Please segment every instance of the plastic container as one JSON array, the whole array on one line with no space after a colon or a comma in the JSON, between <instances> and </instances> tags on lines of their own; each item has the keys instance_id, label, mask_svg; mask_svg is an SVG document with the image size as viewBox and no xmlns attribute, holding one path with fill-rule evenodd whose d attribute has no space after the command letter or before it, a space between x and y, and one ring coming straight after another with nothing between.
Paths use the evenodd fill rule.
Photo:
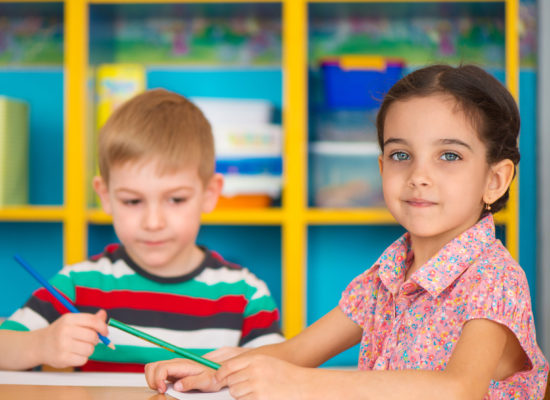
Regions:
<instances>
[{"instance_id":1,"label":"plastic container","mask_svg":"<svg viewBox=\"0 0 550 400\"><path fill-rule=\"evenodd\" d=\"M367 109L378 108L384 96L394 83L402 77L404 66L403 60L389 59L377 56L350 56L328 59L321 62L321 67L323 74L323 80L325 96L325 106L329 108L360 109Z\"/></svg>"},{"instance_id":2,"label":"plastic container","mask_svg":"<svg viewBox=\"0 0 550 400\"><path fill-rule=\"evenodd\" d=\"M377 207L384 205L378 162L379 149L376 142L316 142L311 144L310 149L311 174L310 183L311 202L314 206L332 208Z\"/></svg>"},{"instance_id":3,"label":"plastic container","mask_svg":"<svg viewBox=\"0 0 550 400\"><path fill-rule=\"evenodd\" d=\"M320 141L336 141L340 142L351 141L364 142L377 140L376 123L376 119L377 109L361 110L324 110L316 113L314 121L315 127L315 140Z\"/></svg>"},{"instance_id":4,"label":"plastic container","mask_svg":"<svg viewBox=\"0 0 550 400\"><path fill-rule=\"evenodd\" d=\"M216 98L196 97L190 97L191 101L200 108L211 124L262 124L271 122L273 110L273 106L271 102L261 99Z\"/></svg>"}]
</instances>

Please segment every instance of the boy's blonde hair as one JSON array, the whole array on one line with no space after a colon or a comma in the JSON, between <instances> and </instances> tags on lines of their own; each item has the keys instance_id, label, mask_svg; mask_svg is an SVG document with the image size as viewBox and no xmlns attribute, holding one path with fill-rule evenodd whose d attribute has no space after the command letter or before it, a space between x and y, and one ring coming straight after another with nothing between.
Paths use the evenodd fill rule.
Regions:
<instances>
[{"instance_id":1,"label":"boy's blonde hair","mask_svg":"<svg viewBox=\"0 0 550 400\"><path fill-rule=\"evenodd\" d=\"M213 176L215 168L215 159L214 142L211 126L199 108L181 95L162 89L152 89L135 96L118 107L100 130L98 148L99 170L104 181L108 184L110 170L113 166L135 161L158 161L159 173L172 172L184 167L197 165L199 176L204 184Z\"/></svg>"}]
</instances>

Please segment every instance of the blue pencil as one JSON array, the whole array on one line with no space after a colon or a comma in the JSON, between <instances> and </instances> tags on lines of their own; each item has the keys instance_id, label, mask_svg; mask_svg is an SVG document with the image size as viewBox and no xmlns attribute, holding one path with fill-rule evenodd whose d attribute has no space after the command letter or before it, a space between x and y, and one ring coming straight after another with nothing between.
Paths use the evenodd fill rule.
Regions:
<instances>
[{"instance_id":1,"label":"blue pencil","mask_svg":"<svg viewBox=\"0 0 550 400\"><path fill-rule=\"evenodd\" d=\"M51 285L36 271L18 255L13 256L17 262L31 275L49 292L68 310L73 313L80 313L80 311L70 302L55 288ZM108 338L98 333L99 338L104 344L112 349L115 349L115 347Z\"/></svg>"}]
</instances>

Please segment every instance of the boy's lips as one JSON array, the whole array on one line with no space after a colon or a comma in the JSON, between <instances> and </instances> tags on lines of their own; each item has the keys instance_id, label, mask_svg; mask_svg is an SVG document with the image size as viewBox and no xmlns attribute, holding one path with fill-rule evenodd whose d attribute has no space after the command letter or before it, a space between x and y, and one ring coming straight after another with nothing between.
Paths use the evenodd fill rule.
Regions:
<instances>
[{"instance_id":1,"label":"boy's lips","mask_svg":"<svg viewBox=\"0 0 550 400\"><path fill-rule=\"evenodd\" d=\"M148 246L159 246L166 243L168 241L166 240L142 240L142 244L143 243Z\"/></svg>"}]
</instances>

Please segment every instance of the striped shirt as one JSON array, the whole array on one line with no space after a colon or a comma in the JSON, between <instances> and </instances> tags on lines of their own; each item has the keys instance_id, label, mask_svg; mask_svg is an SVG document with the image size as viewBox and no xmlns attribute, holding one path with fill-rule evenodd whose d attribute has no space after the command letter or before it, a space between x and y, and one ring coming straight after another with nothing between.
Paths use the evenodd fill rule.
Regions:
<instances>
[{"instance_id":1,"label":"striped shirt","mask_svg":"<svg viewBox=\"0 0 550 400\"><path fill-rule=\"evenodd\" d=\"M205 255L203 262L191 273L177 277L161 277L148 273L129 258L123 246L110 244L102 254L84 262L64 268L49 281L82 312L94 313L104 308L109 316L161 339L201 355L219 347L228 346L256 347L262 345L283 341L279 326L279 313L265 283L248 270L226 261L216 253L203 248ZM116 347L115 352L99 342L88 362L79 369L83 371L104 371L137 372L143 371L145 363L177 357L174 353L158 347L110 326L109 338ZM26 304L1 325L0 329L24 331L44 328L66 312L65 308L44 289L36 290Z\"/></svg>"}]
</instances>

